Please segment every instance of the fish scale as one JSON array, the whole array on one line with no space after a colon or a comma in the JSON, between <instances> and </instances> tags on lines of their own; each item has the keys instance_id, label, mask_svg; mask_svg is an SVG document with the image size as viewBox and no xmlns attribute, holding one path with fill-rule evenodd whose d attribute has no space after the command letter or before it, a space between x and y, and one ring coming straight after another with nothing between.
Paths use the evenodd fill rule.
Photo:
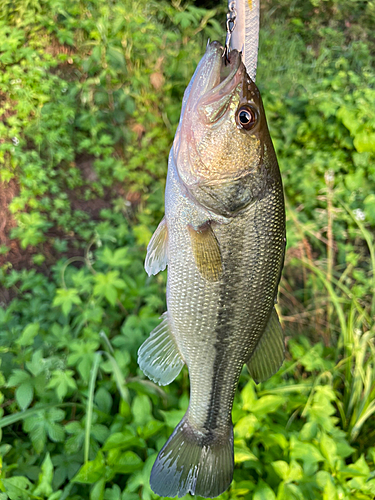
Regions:
<instances>
[{"instance_id":1,"label":"fish scale","mask_svg":"<svg viewBox=\"0 0 375 500\"><path fill-rule=\"evenodd\" d=\"M147 376L162 385L169 384L187 364L190 381L190 402L187 412L159 454L152 469L150 483L154 492L162 496L182 496L188 493L209 497L216 497L229 486L233 475L233 430L231 414L235 392L243 365L247 364L250 374L256 382L264 380L277 371L284 358L283 335L274 306L285 251L285 214L282 184L276 157L268 130L259 91L249 77L237 51L229 52L225 79L221 75L224 64L222 46L215 41L208 47L185 94L180 122L169 158L165 200L165 215L149 244L145 266L148 274L155 274L168 265L167 308L161 323L139 349L139 365ZM241 110L245 117L245 124L240 123Z\"/></svg>"}]
</instances>

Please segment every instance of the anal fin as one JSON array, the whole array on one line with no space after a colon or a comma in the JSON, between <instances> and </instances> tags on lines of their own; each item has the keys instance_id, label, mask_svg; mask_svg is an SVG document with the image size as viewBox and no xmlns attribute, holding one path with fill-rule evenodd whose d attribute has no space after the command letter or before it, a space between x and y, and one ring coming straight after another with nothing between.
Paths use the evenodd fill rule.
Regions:
<instances>
[{"instance_id":1,"label":"anal fin","mask_svg":"<svg viewBox=\"0 0 375 500\"><path fill-rule=\"evenodd\" d=\"M167 265L167 250L168 234L166 221L164 217L155 231L148 245L147 250L147 254L145 262L145 269L148 275L154 275L165 269Z\"/></svg>"},{"instance_id":2,"label":"anal fin","mask_svg":"<svg viewBox=\"0 0 375 500\"><path fill-rule=\"evenodd\" d=\"M246 364L250 374L256 383L265 381L278 371L284 360L285 346L284 348L283 332L275 309L273 309L264 333L261 338L258 345Z\"/></svg>"},{"instance_id":3,"label":"anal fin","mask_svg":"<svg viewBox=\"0 0 375 500\"><path fill-rule=\"evenodd\" d=\"M148 339L143 343L138 351L138 362L139 366L146 376L160 385L167 385L175 379L182 369L184 362L177 346L169 325L168 316L167 312L162 315L162 321L151 333Z\"/></svg>"}]
</instances>

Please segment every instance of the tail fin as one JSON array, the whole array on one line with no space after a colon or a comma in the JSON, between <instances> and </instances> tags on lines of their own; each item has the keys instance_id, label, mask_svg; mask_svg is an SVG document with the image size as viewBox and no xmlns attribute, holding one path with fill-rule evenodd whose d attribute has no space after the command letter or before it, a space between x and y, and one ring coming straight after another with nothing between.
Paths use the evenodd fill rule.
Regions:
<instances>
[{"instance_id":1,"label":"tail fin","mask_svg":"<svg viewBox=\"0 0 375 500\"><path fill-rule=\"evenodd\" d=\"M150 484L153 491L160 496L175 497L181 497L189 493L207 498L212 498L218 496L228 488L233 478L234 455L233 450L233 427L231 426L225 436L206 435L193 429L189 423L186 414L159 454L151 472Z\"/></svg>"}]
</instances>

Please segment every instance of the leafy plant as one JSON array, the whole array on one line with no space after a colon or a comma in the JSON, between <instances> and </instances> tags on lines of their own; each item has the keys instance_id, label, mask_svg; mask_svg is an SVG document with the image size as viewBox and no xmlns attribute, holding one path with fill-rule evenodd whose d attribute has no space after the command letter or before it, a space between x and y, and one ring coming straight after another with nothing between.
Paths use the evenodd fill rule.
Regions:
<instances>
[{"instance_id":1,"label":"leafy plant","mask_svg":"<svg viewBox=\"0 0 375 500\"><path fill-rule=\"evenodd\" d=\"M149 279L143 269L146 246L161 216L168 151L178 122L183 92L209 38L222 40L226 6L208 10L209 2L121 2L55 0L1 1L0 18L0 208L6 217L0 227L0 368L1 463L0 499L156 500L148 481L156 455L188 406L188 375L185 369L173 384L162 389L145 378L137 366L137 349L165 312L165 273ZM374 399L375 389L374 316L375 311L374 250L374 84L373 43L374 11L372 2L283 1L264 3L258 78L283 176L287 200L288 247L278 306L287 339L287 358L281 370L268 381L256 387L244 370L234 404L235 472L232 487L219 498L223 500L306 499L369 500L375 497Z\"/></svg>"}]
</instances>

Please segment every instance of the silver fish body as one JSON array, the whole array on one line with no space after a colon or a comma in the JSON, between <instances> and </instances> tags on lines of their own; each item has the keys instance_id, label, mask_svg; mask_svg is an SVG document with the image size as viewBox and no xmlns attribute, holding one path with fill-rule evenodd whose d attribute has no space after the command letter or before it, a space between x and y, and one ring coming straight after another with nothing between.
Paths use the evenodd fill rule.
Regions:
<instances>
[{"instance_id":1,"label":"silver fish body","mask_svg":"<svg viewBox=\"0 0 375 500\"><path fill-rule=\"evenodd\" d=\"M230 485L233 473L233 433L231 413L235 391L243 364L248 364L250 373L256 381L265 380L281 366L284 354L282 332L274 307L283 262L285 245L285 218L283 193L279 169L267 126L259 91L248 76L237 51L231 51L228 67L223 61L221 44L213 41L200 63L184 96L180 122L169 159L165 204L165 217L151 240L146 261L146 270L153 275L168 264L167 302L168 310L161 323L139 349L139 365L149 377L162 385L169 383L176 377L184 364L188 366L190 381L190 404L185 416L159 454L151 474L151 488L161 496L182 496L188 493L209 497L216 497Z\"/></svg>"}]
</instances>

